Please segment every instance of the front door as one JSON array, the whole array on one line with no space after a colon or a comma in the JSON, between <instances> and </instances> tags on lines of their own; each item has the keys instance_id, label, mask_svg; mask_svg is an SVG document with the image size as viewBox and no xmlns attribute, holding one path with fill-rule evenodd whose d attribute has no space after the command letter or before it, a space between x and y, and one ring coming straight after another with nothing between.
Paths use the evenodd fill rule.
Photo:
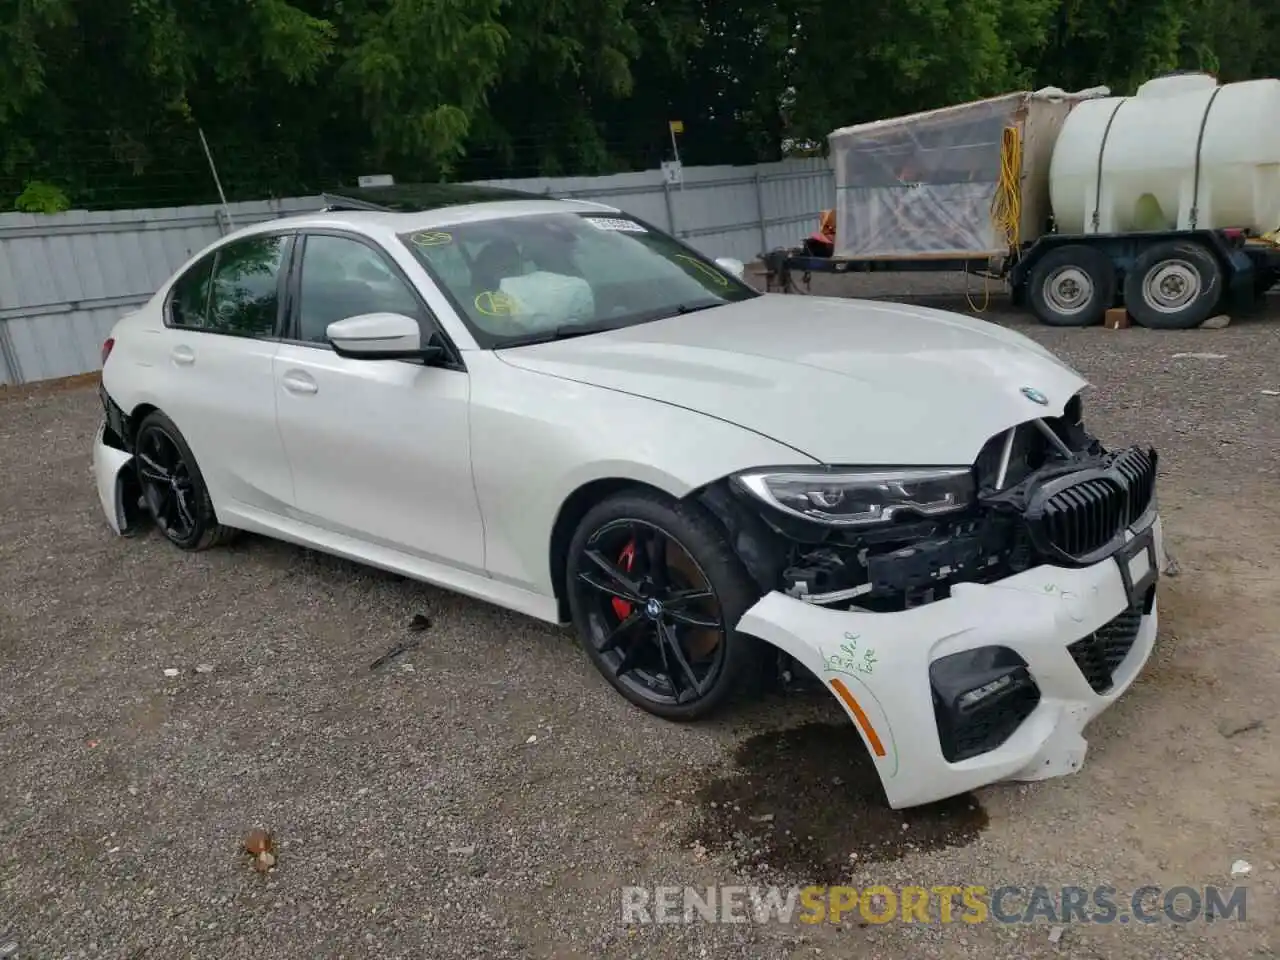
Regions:
<instances>
[{"instance_id":1,"label":"front door","mask_svg":"<svg viewBox=\"0 0 1280 960\"><path fill-rule=\"evenodd\" d=\"M465 370L398 361L354 360L336 356L324 335L329 323L362 313L391 312L415 316L427 335L434 329L432 319L407 279L371 240L333 233L314 233L303 237L291 330L274 357L278 424L294 480L296 514L303 522L475 573L484 573L484 533L471 472L468 411L469 381Z\"/></svg>"}]
</instances>

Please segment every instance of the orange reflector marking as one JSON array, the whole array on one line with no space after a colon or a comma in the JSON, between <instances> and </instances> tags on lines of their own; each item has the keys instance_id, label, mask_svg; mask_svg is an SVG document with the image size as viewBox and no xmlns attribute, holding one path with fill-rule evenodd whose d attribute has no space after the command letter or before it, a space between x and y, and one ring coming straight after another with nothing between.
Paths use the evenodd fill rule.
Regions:
<instances>
[{"instance_id":1,"label":"orange reflector marking","mask_svg":"<svg viewBox=\"0 0 1280 960\"><path fill-rule=\"evenodd\" d=\"M841 679L833 678L829 683L853 715L870 744L873 751L877 757L886 757L886 751L879 737L864 711Z\"/></svg>"}]
</instances>

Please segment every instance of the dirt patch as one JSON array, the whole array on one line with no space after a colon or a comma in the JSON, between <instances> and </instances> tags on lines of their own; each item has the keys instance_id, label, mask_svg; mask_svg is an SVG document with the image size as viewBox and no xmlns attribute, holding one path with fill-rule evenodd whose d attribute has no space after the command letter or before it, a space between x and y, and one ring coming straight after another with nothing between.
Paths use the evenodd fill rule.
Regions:
<instances>
[{"instance_id":1,"label":"dirt patch","mask_svg":"<svg viewBox=\"0 0 1280 960\"><path fill-rule=\"evenodd\" d=\"M903 811L890 810L868 754L852 725L813 722L789 729L756 734L743 741L735 753L733 769L701 786L696 793L696 810L686 842L729 856L738 868L797 883L838 883L861 863L896 860L913 853L967 845L988 825L987 815L975 797L967 794L938 803Z\"/></svg>"},{"instance_id":2,"label":"dirt patch","mask_svg":"<svg viewBox=\"0 0 1280 960\"><path fill-rule=\"evenodd\" d=\"M88 387L96 388L102 375L96 371L88 373L24 384L8 384L0 385L0 402L82 390Z\"/></svg>"}]
</instances>

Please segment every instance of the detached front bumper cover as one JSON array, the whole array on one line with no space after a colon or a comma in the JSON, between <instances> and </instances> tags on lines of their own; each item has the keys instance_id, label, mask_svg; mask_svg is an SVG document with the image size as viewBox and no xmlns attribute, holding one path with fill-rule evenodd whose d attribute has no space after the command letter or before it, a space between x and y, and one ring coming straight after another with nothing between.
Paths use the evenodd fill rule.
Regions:
<instances>
[{"instance_id":1,"label":"detached front bumper cover","mask_svg":"<svg viewBox=\"0 0 1280 960\"><path fill-rule=\"evenodd\" d=\"M1150 657L1158 628L1154 583L1166 563L1161 522L1154 512L1125 534L1125 546L1109 558L1085 567L1038 566L990 584L962 583L952 586L951 597L896 613L847 612L823 608L775 591L766 595L743 616L736 628L773 644L804 664L832 690L859 732L874 761L891 808L904 808L932 802L998 781L1044 779L1078 771L1087 751L1083 728L1125 692ZM967 666L970 698L1000 700L1019 713L998 746L968 756L963 744L946 743L948 717L968 709L963 696L943 705L931 677L947 657Z\"/></svg>"}]
</instances>

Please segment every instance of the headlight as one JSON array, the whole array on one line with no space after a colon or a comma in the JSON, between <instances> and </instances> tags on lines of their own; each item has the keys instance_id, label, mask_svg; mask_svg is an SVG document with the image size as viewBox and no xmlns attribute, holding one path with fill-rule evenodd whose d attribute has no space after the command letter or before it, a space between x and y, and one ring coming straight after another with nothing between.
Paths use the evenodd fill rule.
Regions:
<instances>
[{"instance_id":1,"label":"headlight","mask_svg":"<svg viewBox=\"0 0 1280 960\"><path fill-rule=\"evenodd\" d=\"M846 470L819 471L798 469L793 471L784 469L749 471L734 477L740 486L764 502L786 513L813 521L837 526L864 527L889 523L901 516L931 517L960 511L971 505L975 496L975 485L971 468L923 468L874 471Z\"/></svg>"}]
</instances>

